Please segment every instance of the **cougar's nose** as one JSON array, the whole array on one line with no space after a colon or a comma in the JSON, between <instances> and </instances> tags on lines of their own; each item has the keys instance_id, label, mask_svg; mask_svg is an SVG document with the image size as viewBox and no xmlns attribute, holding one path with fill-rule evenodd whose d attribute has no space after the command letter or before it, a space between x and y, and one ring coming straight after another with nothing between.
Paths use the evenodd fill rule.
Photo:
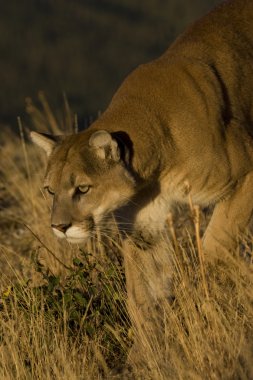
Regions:
<instances>
[{"instance_id":1,"label":"cougar's nose","mask_svg":"<svg viewBox=\"0 0 253 380\"><path fill-rule=\"evenodd\" d=\"M69 224L51 224L51 227L57 229L62 232L65 233L67 229L71 226L70 222Z\"/></svg>"}]
</instances>

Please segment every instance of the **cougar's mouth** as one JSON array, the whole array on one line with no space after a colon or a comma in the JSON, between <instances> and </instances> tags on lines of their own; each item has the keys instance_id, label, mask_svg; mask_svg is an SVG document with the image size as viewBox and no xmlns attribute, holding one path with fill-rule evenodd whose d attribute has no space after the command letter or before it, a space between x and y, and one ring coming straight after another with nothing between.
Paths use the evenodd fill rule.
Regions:
<instances>
[{"instance_id":1,"label":"cougar's mouth","mask_svg":"<svg viewBox=\"0 0 253 380\"><path fill-rule=\"evenodd\" d=\"M72 244L78 244L85 243L88 239L90 236L90 231L87 231L82 228L83 227L75 226L71 226L64 232L57 230L59 229L53 228L52 228L54 233L57 237L61 239L65 239Z\"/></svg>"}]
</instances>

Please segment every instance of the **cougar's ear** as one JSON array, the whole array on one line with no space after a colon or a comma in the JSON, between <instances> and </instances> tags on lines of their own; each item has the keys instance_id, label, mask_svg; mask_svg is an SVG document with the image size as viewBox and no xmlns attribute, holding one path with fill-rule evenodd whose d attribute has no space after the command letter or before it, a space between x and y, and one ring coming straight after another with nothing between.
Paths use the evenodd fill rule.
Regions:
<instances>
[{"instance_id":1,"label":"cougar's ear","mask_svg":"<svg viewBox=\"0 0 253 380\"><path fill-rule=\"evenodd\" d=\"M52 152L56 144L64 140L64 136L54 136L42 133L40 133L32 131L30 134L31 139L34 143L40 147L46 152L47 156L49 156Z\"/></svg>"},{"instance_id":2,"label":"cougar's ear","mask_svg":"<svg viewBox=\"0 0 253 380\"><path fill-rule=\"evenodd\" d=\"M117 162L118 161L120 160L120 149L119 149L117 141L113 139L110 133L104 130L100 130L95 132L91 135L91 136L89 140L89 146L95 149L96 152L99 157L103 159L111 159Z\"/></svg>"}]
</instances>

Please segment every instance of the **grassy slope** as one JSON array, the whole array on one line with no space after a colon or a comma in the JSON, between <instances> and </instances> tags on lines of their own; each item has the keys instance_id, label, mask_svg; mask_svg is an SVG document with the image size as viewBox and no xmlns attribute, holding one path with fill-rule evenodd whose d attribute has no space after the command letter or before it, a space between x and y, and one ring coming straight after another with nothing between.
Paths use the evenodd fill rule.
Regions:
<instances>
[{"instance_id":1,"label":"grassy slope","mask_svg":"<svg viewBox=\"0 0 253 380\"><path fill-rule=\"evenodd\" d=\"M0 347L0 379L86 379L113 378L109 370L123 364L134 333L140 345L138 353L140 364L133 367L136 375L143 379L251 379L253 375L252 361L253 357L252 340L253 316L252 264L248 262L251 257L250 249L245 259L236 254L213 259L208 263L202 263L200 253L193 243L200 232L194 233L194 225L191 217L185 218L192 238L188 237L181 222L182 216L177 221L177 238L174 251L168 242L168 252L171 256L174 268L175 301L171 304L164 302L161 306L163 312L157 318L159 326L154 325L152 334L146 331L140 316L136 312L136 325L130 329L125 309L124 280L119 259L112 263L106 256L109 252L112 258L116 247L108 240L103 247L97 243L84 251L93 252L93 256L82 256L80 249L57 241L49 229L49 206L41 189L44 159L34 146L24 145L24 140L7 133L3 137L0 159L4 164L1 169L1 235L0 242L1 260ZM70 268L66 269L53 257L52 253ZM73 263L72 258L78 256L80 260ZM24 226L28 225L36 237ZM173 233L173 224L168 229ZM161 342L157 340L159 330Z\"/></svg>"}]
</instances>

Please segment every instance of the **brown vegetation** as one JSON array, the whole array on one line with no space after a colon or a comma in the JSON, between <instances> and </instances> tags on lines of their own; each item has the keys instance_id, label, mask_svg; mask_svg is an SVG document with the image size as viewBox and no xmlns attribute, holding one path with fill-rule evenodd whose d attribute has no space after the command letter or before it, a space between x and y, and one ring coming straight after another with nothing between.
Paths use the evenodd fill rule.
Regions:
<instances>
[{"instance_id":1,"label":"brown vegetation","mask_svg":"<svg viewBox=\"0 0 253 380\"><path fill-rule=\"evenodd\" d=\"M170 241L165 237L174 268L174 299L161 305L163 316L163 326L154 326L151 334L137 315L135 328L130 326L125 307L124 275L119 254L119 240L108 239L103 243L94 241L89 247L82 248L58 241L52 234L49 225L49 205L42 190L42 178L45 164L44 157L29 143L25 142L23 125L19 122L20 137L6 131L1 142L1 227L0 247L1 273L0 286L1 292L0 315L0 379L93 379L114 378L172 379L251 379L253 375L253 304L252 241L245 238L240 250L234 254L206 260L202 255L199 229L204 227L204 214L199 215L202 223L200 228L198 210L175 212L168 222L168 233ZM139 340L138 363L127 374L113 375L125 361L134 335ZM41 129L47 125L50 131L54 131L55 121L42 96L45 113L41 113L36 107L32 109L33 122ZM68 129L73 125L73 118L67 108Z\"/></svg>"}]
</instances>

